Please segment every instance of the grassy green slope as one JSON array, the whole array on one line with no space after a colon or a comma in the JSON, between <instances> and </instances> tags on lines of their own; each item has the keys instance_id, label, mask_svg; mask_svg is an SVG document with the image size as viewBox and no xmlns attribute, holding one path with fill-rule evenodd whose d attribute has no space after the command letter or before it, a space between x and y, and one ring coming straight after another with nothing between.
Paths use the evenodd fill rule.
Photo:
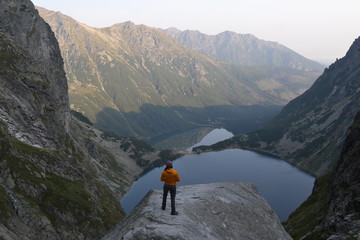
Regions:
<instances>
[{"instance_id":1,"label":"grassy green slope","mask_svg":"<svg viewBox=\"0 0 360 240\"><path fill-rule=\"evenodd\" d=\"M54 150L41 149L24 143L8 135L5 125L0 123L0 171L6 175L1 176L7 179L7 190L1 186L0 209L2 223L14 221L18 218L26 222L26 215L19 214L20 211L40 216L35 222L28 223L29 227L33 226L35 230L48 224L48 231L56 228L59 232L71 230L93 239L100 236L125 216L113 194L105 184L98 180L96 174L91 167L85 168L86 162L83 155L74 148L75 143L69 140L67 153ZM41 231L39 237L47 232ZM49 219L49 223L41 219Z\"/></svg>"}]
</instances>

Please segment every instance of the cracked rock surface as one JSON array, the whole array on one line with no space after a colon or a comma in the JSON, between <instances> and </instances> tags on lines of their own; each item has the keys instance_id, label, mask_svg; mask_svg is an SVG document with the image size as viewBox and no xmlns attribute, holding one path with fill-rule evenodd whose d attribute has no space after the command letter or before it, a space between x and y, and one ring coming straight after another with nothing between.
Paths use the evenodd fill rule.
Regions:
<instances>
[{"instance_id":1,"label":"cracked rock surface","mask_svg":"<svg viewBox=\"0 0 360 240\"><path fill-rule=\"evenodd\" d=\"M232 239L246 239L251 240L268 239L291 239L282 226L276 214L270 207L264 198L260 194L255 185L250 183L214 183L210 184L205 184L181 186L177 188L176 205L176 209L180 214L176 216L170 215L170 199L168 199L166 211L161 210L162 190L151 190L140 203L125 220L115 227L102 240L119 239L126 239L130 240L139 239Z\"/></svg>"}]
</instances>

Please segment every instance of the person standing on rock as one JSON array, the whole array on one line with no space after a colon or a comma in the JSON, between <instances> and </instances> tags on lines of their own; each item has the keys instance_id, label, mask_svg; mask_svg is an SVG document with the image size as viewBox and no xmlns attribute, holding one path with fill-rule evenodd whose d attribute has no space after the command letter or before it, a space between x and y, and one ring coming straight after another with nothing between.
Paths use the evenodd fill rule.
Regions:
<instances>
[{"instance_id":1,"label":"person standing on rock","mask_svg":"<svg viewBox=\"0 0 360 240\"><path fill-rule=\"evenodd\" d=\"M160 180L164 182L163 191L163 198L161 210L165 210L166 206L166 202L168 193L170 190L171 200L171 215L178 215L178 212L175 211L175 206L176 186L176 182L180 182L180 177L176 170L173 169L173 166L171 161L167 161L166 166L166 167L162 173Z\"/></svg>"}]
</instances>

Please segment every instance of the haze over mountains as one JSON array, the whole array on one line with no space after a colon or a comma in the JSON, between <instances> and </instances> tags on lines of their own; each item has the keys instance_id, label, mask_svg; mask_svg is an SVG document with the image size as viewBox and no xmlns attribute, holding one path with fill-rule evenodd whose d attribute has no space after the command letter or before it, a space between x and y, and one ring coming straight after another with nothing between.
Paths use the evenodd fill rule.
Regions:
<instances>
[{"instance_id":1,"label":"haze over mountains","mask_svg":"<svg viewBox=\"0 0 360 240\"><path fill-rule=\"evenodd\" d=\"M101 132L71 116L67 92L68 87L59 46L52 31L38 14L30 0L0 0L0 214L0 240L26 240L99 239L117 223L125 217L118 200L126 191L145 165L170 159L168 150L160 152L139 141L115 137ZM266 127L247 135L248 139L233 138L237 142L232 147L249 147L245 141L252 147L279 154L290 153L301 167L303 163L322 171L333 162L320 166L313 156L340 155L333 171L317 180L312 196L295 212L286 224L286 228L294 239L359 239L360 227L359 223L360 189L359 160L360 144L360 115L358 114L351 128L348 130L355 112L359 110L360 37L353 44L345 57L330 66L308 91L290 103L277 118ZM75 25L75 38L82 40L77 44L70 45L71 53L77 56L71 63L78 64L74 76L88 80L84 84L77 79L81 91L99 90L106 89L106 82L95 82L96 71L86 66L100 66L99 64L87 65L87 55L81 55L79 49L85 48L90 52L99 50L80 37L84 26ZM152 67L150 59L140 56L125 59L134 61L127 73L132 73L136 66L145 73L145 67ZM180 224L175 228L205 230L211 232L211 227L202 225L200 216L196 214L194 225ZM231 188L231 195L236 196L236 202L244 205L250 212L260 210L249 201L243 201L242 193ZM215 211L198 211L198 214L215 215L221 219L228 216L218 211L213 202L207 208ZM115 56L107 54L96 55L108 65L116 63L103 60ZM221 224L214 224L213 227L223 231L233 231ZM259 222L255 223L251 217L249 230L258 228ZM263 222L261 228L274 228L273 222ZM96 29L85 27L90 32L96 33L94 37L102 35ZM340 154L338 148L346 135L346 139ZM218 197L214 199L221 204L228 199ZM236 232L239 228L236 221L231 221ZM209 199L203 194L193 200ZM226 209L231 216L234 204ZM308 155L311 161L304 161L304 155ZM263 214L273 215L272 211L266 210ZM182 231L175 231L183 238ZM143 60L144 65L135 65ZM225 188L219 187L218 194ZM230 108L227 113L237 109ZM78 96L93 97L85 94ZM247 189L245 194L252 194ZM94 75L82 74L90 72ZM160 156L165 152L165 158ZM128 228L133 229L131 223Z\"/></svg>"},{"instance_id":2,"label":"haze over mountains","mask_svg":"<svg viewBox=\"0 0 360 240\"><path fill-rule=\"evenodd\" d=\"M307 71L321 71L325 68L323 65L305 58L299 54L280 44L275 42L261 40L250 34L239 34L234 32L228 31L223 32L216 35L207 35L197 31L193 31L189 30L185 31L181 31L175 28L168 28L170 29L163 30L181 44L189 48L199 52L217 60L231 63L243 66L262 66L289 67L295 69Z\"/></svg>"},{"instance_id":3,"label":"haze over mountains","mask_svg":"<svg viewBox=\"0 0 360 240\"><path fill-rule=\"evenodd\" d=\"M328 67L309 90L286 105L280 113L270 122L262 128L239 137L234 138L215 145L209 149L220 149L226 147L239 147L259 150L273 154L294 164L299 167L308 171L316 175L321 175L332 169L340 153L348 128L359 110L360 102L360 37L354 41L354 42L345 56Z\"/></svg>"},{"instance_id":4,"label":"haze over mountains","mask_svg":"<svg viewBox=\"0 0 360 240\"><path fill-rule=\"evenodd\" d=\"M309 88L320 72L307 70L316 68L306 67L306 71L283 66L279 67L269 66L255 67L241 66L215 60L181 45L162 31L142 25L138 26L130 22L123 23L100 29L90 27L80 23L58 12L54 12L39 8L40 14L51 26L59 42L64 60L69 86L69 95L71 107L87 116L100 129L113 132L119 135L132 136L147 139L206 126L226 126L235 133L244 132L259 126L278 113L279 106L283 105ZM244 121L248 124L235 126L234 121ZM304 65L303 62L293 66Z\"/></svg>"}]
</instances>

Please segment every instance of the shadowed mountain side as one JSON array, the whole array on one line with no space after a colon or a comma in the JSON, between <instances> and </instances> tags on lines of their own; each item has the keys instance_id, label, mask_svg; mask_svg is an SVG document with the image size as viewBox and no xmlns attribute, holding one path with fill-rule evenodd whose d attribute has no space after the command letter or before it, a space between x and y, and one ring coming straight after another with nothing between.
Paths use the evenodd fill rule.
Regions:
<instances>
[{"instance_id":1,"label":"shadowed mountain side","mask_svg":"<svg viewBox=\"0 0 360 240\"><path fill-rule=\"evenodd\" d=\"M15 240L60 240L64 239L91 240L98 239L123 217L124 213L118 201L124 194L134 180L144 169L137 164L138 160L132 157L139 149L131 143L127 143L129 151L122 150L117 142L107 141L100 137L101 133L70 116L67 81L60 51L55 37L48 24L41 18L30 0L0 0L0 206L0 240ZM151 164L159 159L160 152L141 151L141 157Z\"/></svg>"},{"instance_id":2,"label":"shadowed mountain side","mask_svg":"<svg viewBox=\"0 0 360 240\"><path fill-rule=\"evenodd\" d=\"M195 120L191 118L199 118L198 114L190 113L190 120L184 112L178 110L177 106L205 109L211 106L231 105L284 105L310 87L321 72L299 70L288 67L258 66L251 67L239 66L224 62L220 62L183 46L175 41L172 37L157 29L128 22L118 24L105 28L95 28L82 24L71 18L60 13L38 8L40 14L48 22L58 39L64 61L64 67L67 75L69 86L69 96L71 109L80 112L103 129L109 130L114 129L117 134L134 136L144 139L168 132L172 132L177 127L181 129L194 127L199 125L198 121L203 125L204 118L207 126L208 113L199 120ZM164 108L154 109L142 108L147 104L155 106L164 106ZM113 108L112 114L103 109Z\"/></svg>"},{"instance_id":3,"label":"shadowed mountain side","mask_svg":"<svg viewBox=\"0 0 360 240\"><path fill-rule=\"evenodd\" d=\"M271 119L281 110L281 106L231 106L227 105L223 106L212 106L201 108L184 107L180 106L173 107L155 106L150 104L146 104L141 107L139 112L120 112L110 108L105 108L97 114L97 119L95 126L104 131L113 132L120 136L136 136L134 137L145 136L153 144L166 138L195 128L210 127L214 128L219 127L224 127L235 134L243 133L259 127Z\"/></svg>"},{"instance_id":4,"label":"shadowed mountain side","mask_svg":"<svg viewBox=\"0 0 360 240\"><path fill-rule=\"evenodd\" d=\"M352 239L360 239L360 158L360 112L359 112L349 130L338 161L333 170L329 173L321 177L317 178L311 195L289 218L284 224L285 228L295 240L300 239L304 240L341 239L351 240Z\"/></svg>"},{"instance_id":5,"label":"shadowed mountain side","mask_svg":"<svg viewBox=\"0 0 360 240\"><path fill-rule=\"evenodd\" d=\"M159 151L140 141L129 138L116 138L103 133L92 127L90 121L79 113L70 115L67 81L58 44L48 24L41 18L30 0L0 0L0 211L0 240L64 240L96 240L124 217L124 213L118 201L123 196L133 182L146 168L179 156L170 151Z\"/></svg>"},{"instance_id":6,"label":"shadowed mountain side","mask_svg":"<svg viewBox=\"0 0 360 240\"><path fill-rule=\"evenodd\" d=\"M360 37L354 41L344 58L340 59L326 69L309 90L293 100L283 108L279 115L262 128L242 136L231 139L215 145L211 147L202 147L197 149L200 151L217 150L230 147L236 147L252 149L273 154L294 164L300 168L304 169L318 176L327 172L333 167L339 156L346 134L347 129L351 124L360 107Z\"/></svg>"}]
</instances>

